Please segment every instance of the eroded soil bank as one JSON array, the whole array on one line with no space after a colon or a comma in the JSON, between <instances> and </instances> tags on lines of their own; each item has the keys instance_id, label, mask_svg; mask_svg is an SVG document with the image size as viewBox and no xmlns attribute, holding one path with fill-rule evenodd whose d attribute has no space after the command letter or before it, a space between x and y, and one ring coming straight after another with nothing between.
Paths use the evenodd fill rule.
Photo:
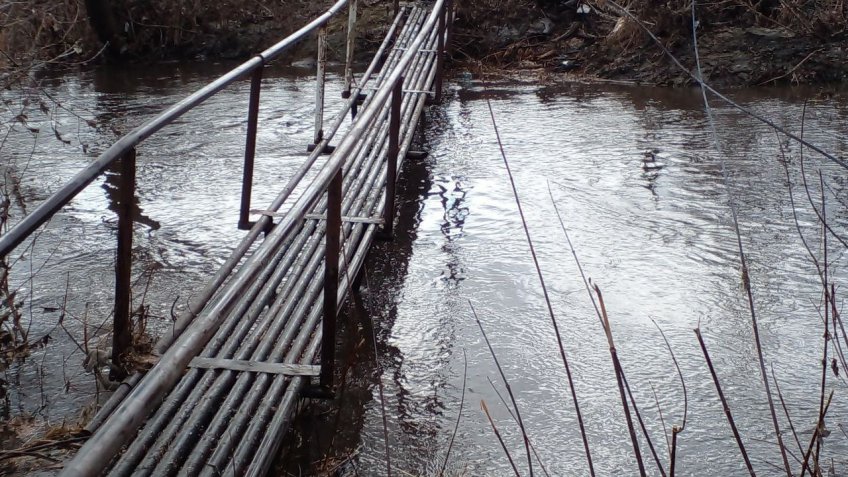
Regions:
<instances>
[{"instance_id":1,"label":"eroded soil bank","mask_svg":"<svg viewBox=\"0 0 848 477\"><path fill-rule=\"evenodd\" d=\"M593 0L486 0L458 3L453 58L467 67L528 70L535 67L552 74L564 73L649 84L681 86L695 82L689 72L695 69L692 8L688 0L671 0L660 2ZM55 67L107 62L152 62L177 59L199 60L246 57L266 47L306 23L334 2L328 0L314 1L203 2L184 0L123 1L123 8L108 12L118 31L109 43L92 17L94 0L77 0L60 4L29 0L0 9L0 66L5 68L47 61ZM721 87L781 84L813 84L841 82L848 78L848 3L837 0L729 1L696 6L697 31L704 76ZM365 60L385 34L392 12L392 2L381 0L360 1L358 54ZM330 25L330 60L339 59L343 52L345 20L342 15ZM305 42L282 61L297 61L314 55L314 42ZM667 47L689 71L677 67L657 44ZM646 30L656 34L656 40L651 39Z\"/></svg>"},{"instance_id":2,"label":"eroded soil bank","mask_svg":"<svg viewBox=\"0 0 848 477\"><path fill-rule=\"evenodd\" d=\"M455 46L458 56L483 66L506 68L540 67L552 72L570 72L588 76L647 84L680 86L695 83L689 72L695 70L692 8L688 0L645 2L519 0L504 2L490 0L459 8ZM848 5L837 2L795 0L782 2L731 0L702 6L696 3L695 18L698 44L704 76L715 85L726 87L784 84L816 84L842 82L848 79ZM688 70L681 69L662 50L660 44L669 50Z\"/></svg>"}]
</instances>

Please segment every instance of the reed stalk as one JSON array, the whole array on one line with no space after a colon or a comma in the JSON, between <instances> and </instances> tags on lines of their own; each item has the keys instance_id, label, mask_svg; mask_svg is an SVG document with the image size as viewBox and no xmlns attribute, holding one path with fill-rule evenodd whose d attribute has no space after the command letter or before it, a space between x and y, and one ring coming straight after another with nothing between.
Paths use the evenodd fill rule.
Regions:
<instances>
[{"instance_id":1,"label":"reed stalk","mask_svg":"<svg viewBox=\"0 0 848 477\"><path fill-rule=\"evenodd\" d=\"M723 409L729 424L733 433L734 438L741 453L749 473L753 477L756 475L734 420L729 406L722 390L718 376L715 370L704 340L701 333L700 328L695 328L695 332L710 372L719 397L722 403Z\"/></svg>"},{"instance_id":2,"label":"reed stalk","mask_svg":"<svg viewBox=\"0 0 848 477\"><path fill-rule=\"evenodd\" d=\"M514 421L518 422L517 421L516 417L509 406L501 393L497 388L495 384L491 379L487 377L487 379L490 385ZM542 470L546 477L551 477L547 470L532 441L528 436L529 443L534 455Z\"/></svg>"},{"instance_id":3,"label":"reed stalk","mask_svg":"<svg viewBox=\"0 0 848 477\"><path fill-rule=\"evenodd\" d=\"M610 324L604 303L603 296L599 287L596 284L594 288L596 293L604 321L604 329L608 342L610 354L614 365L619 392L629 432L634 454L639 468L640 475L644 477L646 472L639 446L624 387L624 374L615 347Z\"/></svg>"},{"instance_id":4,"label":"reed stalk","mask_svg":"<svg viewBox=\"0 0 848 477\"><path fill-rule=\"evenodd\" d=\"M800 477L804 477L806 473L807 469L809 469L808 464L813 449L813 445L818 442L821 434L821 430L823 429L824 419L831 403L834 392L831 389L826 402L820 414L808 447L807 451L805 452ZM814 476L817 475L818 468L810 469L810 474Z\"/></svg>"},{"instance_id":5,"label":"reed stalk","mask_svg":"<svg viewBox=\"0 0 848 477\"><path fill-rule=\"evenodd\" d=\"M467 357L467 353L463 347L464 368L463 370L462 391L460 403L454 428L445 456L442 466L438 474L439 476L443 476L447 466L452 448L458 431L464 404L467 379L467 370L468 366Z\"/></svg>"},{"instance_id":6,"label":"reed stalk","mask_svg":"<svg viewBox=\"0 0 848 477\"><path fill-rule=\"evenodd\" d=\"M727 192L728 203L731 213L743 280L742 280L748 302L753 334L757 352L758 362L769 408L773 426L787 477L792 477L791 471L786 452L782 439L781 432L765 366L765 360L760 337L757 317L746 254L743 245L737 209L731 187L732 183L723 157L716 127L710 104L706 94L707 88L704 84L698 45L696 10L697 0L692 0L691 5L692 34L694 55L696 60L697 74L696 78L699 82L705 111L708 118L715 149L719 154L723 179Z\"/></svg>"},{"instance_id":7,"label":"reed stalk","mask_svg":"<svg viewBox=\"0 0 848 477\"><path fill-rule=\"evenodd\" d=\"M490 414L487 406L485 400L481 400L481 408L486 416L494 432L496 437L502 448L516 476L520 477L520 474L514 461L499 431Z\"/></svg>"},{"instance_id":8,"label":"reed stalk","mask_svg":"<svg viewBox=\"0 0 848 477\"><path fill-rule=\"evenodd\" d=\"M532 460L529 441L525 426L522 419L518 405L511 387L501 366L494 350L486 334L482 324L470 300L468 302L475 320L480 330L484 340L493 358L497 369L506 388L516 414L516 419L522 435L528 462L528 470L531 477L533 474Z\"/></svg>"},{"instance_id":9,"label":"reed stalk","mask_svg":"<svg viewBox=\"0 0 848 477\"><path fill-rule=\"evenodd\" d=\"M775 388L777 393L786 417L792 434L795 441L798 447L799 455L803 455L804 452L802 447L792 420L790 415L788 409L777 380L775 374L773 366L772 365L771 372L772 378L775 384Z\"/></svg>"},{"instance_id":10,"label":"reed stalk","mask_svg":"<svg viewBox=\"0 0 848 477\"><path fill-rule=\"evenodd\" d=\"M558 347L566 374L580 430L589 469L591 477L595 476L589 443L577 396L573 378L560 331L547 289L543 274L538 260L514 179L499 132L491 102L487 96L487 104L500 152L506 169L513 194L521 220L522 225L538 277L557 342ZM529 456L529 444L528 447L528 458Z\"/></svg>"}]
</instances>

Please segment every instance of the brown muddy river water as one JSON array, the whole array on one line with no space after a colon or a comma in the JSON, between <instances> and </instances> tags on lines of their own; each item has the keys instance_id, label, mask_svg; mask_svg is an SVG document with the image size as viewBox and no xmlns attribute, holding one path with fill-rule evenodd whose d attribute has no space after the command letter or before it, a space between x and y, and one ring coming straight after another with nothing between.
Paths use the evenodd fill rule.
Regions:
<instances>
[{"instance_id":1,"label":"brown muddy river water","mask_svg":"<svg viewBox=\"0 0 848 477\"><path fill-rule=\"evenodd\" d=\"M393 475L434 475L440 470L461 407L462 413L448 468L452 475L512 475L512 470L479 404L484 401L522 475L528 475L521 435L489 381L506 397L504 386L468 305L473 303L515 395L530 439L550 475L589 475L561 358L492 126L486 99L491 100L568 356L598 475L637 474L606 340L556 216L549 187L587 276L602 289L622 365L662 462L669 460L658 404L667 428L682 423L684 395L668 351L652 319L663 329L679 361L688 391L688 424L679 437L677 472L681 475L747 475L693 329L699 324L753 465L760 475L779 475L780 458L761 379L727 194L736 202L767 368L775 375L805 451L818 415L822 354L821 283L795 226L778 140L773 131L736 110L713 102L720 151L716 150L698 91L576 84L548 86L518 81L485 84L458 74L443 105L427 112L426 133L429 158L407 164L399 239L374 250L365 298L376 336L378 368L371 351L353 368L336 453L353 455L344 475L385 475L384 428L377 382L382 384ZM135 231L136 297L150 306L152 329L167 328L172 302L180 308L225 258L242 233L236 230L248 83L219 96L143 144L139 151L138 192L142 217ZM49 334L53 341L3 373L9 393L6 415L34 414L54 424L77 415L96 393L92 376L84 372L77 346L109 317L114 257L114 214L108 210L114 187L109 176L92 185L51 223L12 271L35 337ZM216 67L173 65L153 69L91 72L47 81L44 89L63 103L51 118L31 119L37 135L17 126L2 147L2 161L21 178L23 202L30 208L69 178L116 137L223 72ZM260 123L254 207L264 206L299 164L311 135L313 79L288 70L268 74ZM797 133L806 105L805 138L840 157L848 154L848 100L801 88L733 92L734 99ZM806 150L804 157L812 198L820 204L819 170L823 178L828 222L838 236L848 238L848 172ZM848 393L841 362L838 377L828 368L828 390L834 389L822 454L838 475L848 475ZM824 260L820 226L800 183L800 148L779 138L785 149L799 226L817 260ZM841 306L848 262L844 246L828 236L828 272ZM329 109L339 103L340 80L330 82ZM790 431L782 436L795 458L801 454ZM56 327L67 287L67 310L63 329ZM647 150L657 150L655 162L645 163ZM648 473L658 473L646 450ZM840 348L848 353L848 341L839 333ZM787 421L777 400L782 427ZM200 129L194 119L211 120Z\"/></svg>"}]
</instances>

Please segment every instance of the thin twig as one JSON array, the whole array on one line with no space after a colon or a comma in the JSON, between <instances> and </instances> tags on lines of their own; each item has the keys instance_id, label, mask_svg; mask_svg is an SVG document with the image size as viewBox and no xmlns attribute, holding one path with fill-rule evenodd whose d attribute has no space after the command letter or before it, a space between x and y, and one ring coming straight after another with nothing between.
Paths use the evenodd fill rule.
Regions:
<instances>
[{"instance_id":1,"label":"thin twig","mask_svg":"<svg viewBox=\"0 0 848 477\"><path fill-rule=\"evenodd\" d=\"M804 460L800 477L804 477L807 469L810 456L812 452L813 445L818 441L825 417L832 399L834 391L831 390L825 405L820 415L816 426L813 432L810 443L806 452L804 455ZM810 470L811 475L815 475L814 469Z\"/></svg>"},{"instance_id":2,"label":"thin twig","mask_svg":"<svg viewBox=\"0 0 848 477\"><path fill-rule=\"evenodd\" d=\"M737 103L721 93L705 82L700 75L695 75L690 69L683 65L680 61L657 37L644 22L618 3L612 0L605 0L605 3L612 6L616 9L635 22L652 40L675 65L680 70L687 76L701 85L701 87L736 109L780 132L786 136L808 147L843 168L848 169L848 162L835 156L834 155L779 126L775 122L764 117Z\"/></svg>"},{"instance_id":3,"label":"thin twig","mask_svg":"<svg viewBox=\"0 0 848 477\"><path fill-rule=\"evenodd\" d=\"M503 450L506 455L511 466L516 476L520 477L520 474L513 459L512 458L504 442L502 437L495 424L489 412L484 400L481 400L481 408L484 412Z\"/></svg>"},{"instance_id":4,"label":"thin twig","mask_svg":"<svg viewBox=\"0 0 848 477\"><path fill-rule=\"evenodd\" d=\"M443 477L449 458L458 430L462 414L464 404L467 378L467 370L468 366L466 350L463 348L464 367L462 383L462 390L461 399L453 432L447 449L442 467L438 475Z\"/></svg>"},{"instance_id":5,"label":"thin twig","mask_svg":"<svg viewBox=\"0 0 848 477\"><path fill-rule=\"evenodd\" d=\"M562 338L540 266L529 230L515 183L498 129L491 102L487 96L487 104L500 151L508 176L514 197L522 223L522 225L539 279L548 312L550 316L562 361L565 369L582 437L588 465L591 477L595 476L588 439L579 404L569 363L566 355Z\"/></svg>"},{"instance_id":6,"label":"thin twig","mask_svg":"<svg viewBox=\"0 0 848 477\"><path fill-rule=\"evenodd\" d=\"M776 378L773 366L772 365L771 370L772 378L775 384L775 388L777 393L789 425L790 429L798 447L799 454L803 456L803 450L795 428L784 399L780 388L778 380Z\"/></svg>"},{"instance_id":7,"label":"thin twig","mask_svg":"<svg viewBox=\"0 0 848 477\"><path fill-rule=\"evenodd\" d=\"M698 339L699 343L715 385L727 419L733 433L734 438L746 464L747 469L752 477L756 475L744 445L742 441L726 399L722 390L718 376L716 373L699 328L695 328L695 333Z\"/></svg>"},{"instance_id":8,"label":"thin twig","mask_svg":"<svg viewBox=\"0 0 848 477\"><path fill-rule=\"evenodd\" d=\"M525 426L521 417L520 411L510 385L496 355L496 354L486 334L482 324L470 299L468 302L475 320L480 330L484 340L492 356L498 371L503 381L515 411L517 423L522 434L528 461L528 467L530 475L533 475L531 454L528 437Z\"/></svg>"},{"instance_id":9,"label":"thin twig","mask_svg":"<svg viewBox=\"0 0 848 477\"><path fill-rule=\"evenodd\" d=\"M619 392L629 432L634 454L639 468L640 475L644 477L646 472L640 450L624 387L624 382L623 371L617 353L612 335L611 328L602 294L599 287L595 284L594 288L604 321L604 329L608 342L610 354L614 365Z\"/></svg>"},{"instance_id":10,"label":"thin twig","mask_svg":"<svg viewBox=\"0 0 848 477\"><path fill-rule=\"evenodd\" d=\"M697 69L697 79L700 85L705 111L708 118L715 149L719 154L723 180L727 191L728 203L731 212L738 250L745 292L747 296L749 309L759 365L775 433L787 477L792 477L790 467L782 439L780 428L766 370L763 351L759 334L759 330L747 260L743 245L737 210L731 187L731 182L720 146L717 130L711 108L706 95L707 86L704 84L697 39L697 29L696 10L697 0L692 0L691 11L693 47Z\"/></svg>"},{"instance_id":11,"label":"thin twig","mask_svg":"<svg viewBox=\"0 0 848 477\"><path fill-rule=\"evenodd\" d=\"M667 449L670 453L671 447L671 443L663 413L662 408L659 402L657 394L653 382L648 381L651 388L655 403L659 416L667 446Z\"/></svg>"},{"instance_id":12,"label":"thin twig","mask_svg":"<svg viewBox=\"0 0 848 477\"><path fill-rule=\"evenodd\" d=\"M512 418L517 422L515 414L514 414L501 393L498 389L494 382L491 378L487 377L488 382ZM531 439L530 439L528 435L529 442L534 455L537 461L540 465L544 474L549 477L549 474Z\"/></svg>"},{"instance_id":13,"label":"thin twig","mask_svg":"<svg viewBox=\"0 0 848 477\"><path fill-rule=\"evenodd\" d=\"M761 86L778 80L790 75L795 71L809 59L815 54L824 50L824 48L819 48L812 51L803 59L787 72L783 74L760 83L756 86Z\"/></svg>"}]
</instances>

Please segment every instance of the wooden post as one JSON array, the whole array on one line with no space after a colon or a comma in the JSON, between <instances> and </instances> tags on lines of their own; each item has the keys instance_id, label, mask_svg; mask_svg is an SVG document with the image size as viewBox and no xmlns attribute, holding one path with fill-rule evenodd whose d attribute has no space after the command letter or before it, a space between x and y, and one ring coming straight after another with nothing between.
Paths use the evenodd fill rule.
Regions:
<instances>
[{"instance_id":1,"label":"wooden post","mask_svg":"<svg viewBox=\"0 0 848 477\"><path fill-rule=\"evenodd\" d=\"M404 77L400 76L394 86L391 102L389 136L389 144L387 154L387 167L385 201L383 213L383 218L384 222L382 231L379 237L384 240L389 240L393 239L393 229L395 213L395 202L397 173L399 154L400 118L403 91Z\"/></svg>"},{"instance_id":2,"label":"wooden post","mask_svg":"<svg viewBox=\"0 0 848 477\"><path fill-rule=\"evenodd\" d=\"M112 366L110 372L110 380L122 380L127 374L123 361L123 356L132 345L131 314L131 280L132 258L133 220L132 214L135 197L136 150L132 148L120 160L120 169L121 179L118 193L119 201L117 209L118 219L115 295L112 352Z\"/></svg>"},{"instance_id":3,"label":"wooden post","mask_svg":"<svg viewBox=\"0 0 848 477\"><path fill-rule=\"evenodd\" d=\"M338 307L337 299L338 295L339 273L340 240L342 221L341 211L343 175L341 167L331 182L327 191L327 215L325 237L325 260L323 302L321 365L320 385L325 388L332 388L334 378L335 360L336 323Z\"/></svg>"},{"instance_id":4,"label":"wooden post","mask_svg":"<svg viewBox=\"0 0 848 477\"><path fill-rule=\"evenodd\" d=\"M249 220L249 212L251 200L255 153L256 149L256 141L258 125L258 115L263 67L259 67L252 75L249 102L247 133L246 139L244 165L240 212L238 226L239 229L245 230L249 229L252 225Z\"/></svg>"}]
</instances>

